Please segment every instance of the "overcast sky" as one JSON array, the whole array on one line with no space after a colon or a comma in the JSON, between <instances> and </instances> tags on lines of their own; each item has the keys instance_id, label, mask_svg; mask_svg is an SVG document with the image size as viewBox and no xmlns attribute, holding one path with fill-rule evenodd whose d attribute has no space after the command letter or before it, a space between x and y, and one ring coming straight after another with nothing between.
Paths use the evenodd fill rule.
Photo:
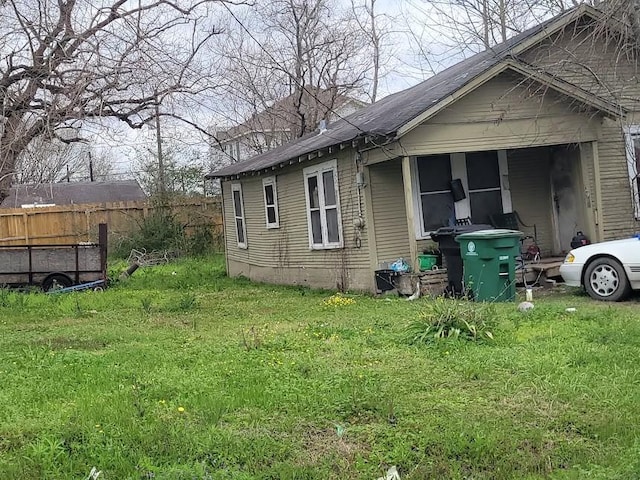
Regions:
<instances>
[{"instance_id":1,"label":"overcast sky","mask_svg":"<svg viewBox=\"0 0 640 480\"><path fill-rule=\"evenodd\" d=\"M389 72L381 79L379 89L379 98L407 88L427 78L434 71L438 71L462 56L449 56L445 64L439 61L443 51L429 37L423 26L428 23L422 12L414 8L412 3L421 4L422 0L377 0L376 10L385 17L379 20L392 25L392 30L385 40L389 57L385 64ZM132 131L122 124L114 125L110 121L108 134L104 129L96 129L94 145L96 149L114 157L113 162L116 171L125 174L130 170L135 168L135 160L145 149L156 152L155 130L152 126L147 129ZM208 145L202 135L183 127L176 128L166 121L163 125L163 136L177 138L206 155ZM197 114L200 122L210 124L216 123L215 112L204 105ZM433 54L433 58L425 58L425 51ZM428 47L417 45L421 42L428 43ZM346 5L350 5L350 0L342 0Z\"/></svg>"}]
</instances>

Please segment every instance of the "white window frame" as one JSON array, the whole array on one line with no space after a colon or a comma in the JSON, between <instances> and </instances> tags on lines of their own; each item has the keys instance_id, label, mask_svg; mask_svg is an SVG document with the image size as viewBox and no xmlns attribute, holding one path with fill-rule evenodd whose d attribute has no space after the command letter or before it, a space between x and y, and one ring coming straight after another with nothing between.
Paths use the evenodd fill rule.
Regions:
<instances>
[{"instance_id":1,"label":"white window frame","mask_svg":"<svg viewBox=\"0 0 640 480\"><path fill-rule=\"evenodd\" d=\"M305 206L307 217L309 240L309 248L313 250L343 248L343 237L339 190L338 185L338 177L337 160L335 159L323 163L308 167L303 169L303 177L305 192L305 198L306 202ZM326 215L327 206L325 205L323 175L327 171L333 171L334 188L336 197L336 204L330 208L336 208L337 214L338 232L339 242L329 242ZM314 243L312 225L308 179L313 176L317 176L319 209L320 210L322 243Z\"/></svg>"},{"instance_id":2,"label":"white window frame","mask_svg":"<svg viewBox=\"0 0 640 480\"><path fill-rule=\"evenodd\" d=\"M471 213L468 178L466 164L466 153L451 153L450 156L452 179L460 178L466 194L466 198L454 203L455 212L456 218L461 219L470 217ZM425 231L423 223L422 201L421 203L417 158L428 155L428 154L412 157L411 168L414 209L416 213L415 218L415 227L416 239L429 239L432 231ZM502 200L503 213L507 213L512 212L512 201L508 178L508 163L506 150L497 150Z\"/></svg>"},{"instance_id":3,"label":"white window frame","mask_svg":"<svg viewBox=\"0 0 640 480\"><path fill-rule=\"evenodd\" d=\"M632 198L632 203L634 211L634 216L636 219L640 219L640 194L638 186L638 164L635 153L635 149L633 141L634 137L640 137L640 125L629 125L624 127L625 145L628 173Z\"/></svg>"},{"instance_id":4,"label":"white window frame","mask_svg":"<svg viewBox=\"0 0 640 480\"><path fill-rule=\"evenodd\" d=\"M237 244L239 248L246 249L248 248L248 243L247 234L245 213L244 198L242 188L242 184L236 183L231 185L231 193L232 191L231 199L233 207L234 213L234 229L236 233ZM234 192L239 192L240 198L240 204L242 211L239 216L236 210L236 204L234 196ZM244 242L240 242L238 232L238 225L237 221L242 219L242 225Z\"/></svg>"},{"instance_id":5,"label":"white window frame","mask_svg":"<svg viewBox=\"0 0 640 480\"><path fill-rule=\"evenodd\" d=\"M277 189L275 176L270 176L272 177L267 177L262 180L264 202L265 206L265 220L267 229L275 229L279 228L279 211ZM266 187L271 185L273 192L273 199L274 203L270 206L267 202L267 198ZM273 208L275 213L275 222L269 222L269 218L268 211L269 208Z\"/></svg>"}]
</instances>

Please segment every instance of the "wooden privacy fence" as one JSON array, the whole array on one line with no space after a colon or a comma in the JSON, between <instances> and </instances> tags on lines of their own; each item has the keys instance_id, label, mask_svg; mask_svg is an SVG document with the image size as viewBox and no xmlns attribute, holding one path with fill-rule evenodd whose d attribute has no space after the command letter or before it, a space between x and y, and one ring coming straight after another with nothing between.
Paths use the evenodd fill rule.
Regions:
<instances>
[{"instance_id":1,"label":"wooden privacy fence","mask_svg":"<svg viewBox=\"0 0 640 480\"><path fill-rule=\"evenodd\" d=\"M0 209L0 245L32 244L36 245L51 244L72 244L86 241L97 242L98 236L98 223L108 223L109 244L114 245L137 230L144 219L160 209L171 212L180 223L185 226L187 234L192 233L199 227L209 226L215 239L222 235L222 218L220 201L216 198L196 198L173 201L167 206L160 206L148 201L134 201L91 204L65 205L28 208Z\"/></svg>"}]
</instances>

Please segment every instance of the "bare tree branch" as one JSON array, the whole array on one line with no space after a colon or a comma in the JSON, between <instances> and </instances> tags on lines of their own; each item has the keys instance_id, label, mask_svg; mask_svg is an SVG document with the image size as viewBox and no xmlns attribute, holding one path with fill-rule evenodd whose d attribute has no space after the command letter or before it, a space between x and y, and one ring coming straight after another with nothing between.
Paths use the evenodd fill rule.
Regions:
<instances>
[{"instance_id":1,"label":"bare tree branch","mask_svg":"<svg viewBox=\"0 0 640 480\"><path fill-rule=\"evenodd\" d=\"M99 117L112 117L138 129L152 117L158 98L186 96L212 86L206 83L210 71L202 60L203 47L218 35L222 29L210 27L204 20L210 17L216 5L249 4L240 0L119 0L88 2L69 0L46 2L31 0L9 0L0 4L0 101L2 111L0 130L0 179L0 197L4 194L20 156L37 137L53 138L57 129L77 120Z\"/></svg>"}]
</instances>

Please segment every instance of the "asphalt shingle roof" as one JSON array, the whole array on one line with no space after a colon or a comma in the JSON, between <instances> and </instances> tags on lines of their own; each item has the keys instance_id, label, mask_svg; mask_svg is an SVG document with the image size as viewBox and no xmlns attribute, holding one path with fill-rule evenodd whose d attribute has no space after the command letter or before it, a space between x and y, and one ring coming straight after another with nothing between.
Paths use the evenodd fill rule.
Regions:
<instances>
[{"instance_id":1,"label":"asphalt shingle roof","mask_svg":"<svg viewBox=\"0 0 640 480\"><path fill-rule=\"evenodd\" d=\"M127 201L143 200L147 198L137 181L133 180L123 181L87 182L71 182L44 184L12 185L8 195L0 204L0 208L19 208L23 205L34 204L53 204L57 205L70 204L80 204Z\"/></svg>"},{"instance_id":2,"label":"asphalt shingle roof","mask_svg":"<svg viewBox=\"0 0 640 480\"><path fill-rule=\"evenodd\" d=\"M367 135L378 136L393 136L397 130L431 107L455 92L472 80L507 58L513 48L542 31L550 23L573 14L576 9L572 9L523 32L492 48L474 55L450 67L422 82L405 90L388 96L371 105L365 107L348 116L329 125L327 131L321 134L314 132L274 149L241 162L230 165L207 175L208 178L218 178L261 171L298 157Z\"/></svg>"}]
</instances>

